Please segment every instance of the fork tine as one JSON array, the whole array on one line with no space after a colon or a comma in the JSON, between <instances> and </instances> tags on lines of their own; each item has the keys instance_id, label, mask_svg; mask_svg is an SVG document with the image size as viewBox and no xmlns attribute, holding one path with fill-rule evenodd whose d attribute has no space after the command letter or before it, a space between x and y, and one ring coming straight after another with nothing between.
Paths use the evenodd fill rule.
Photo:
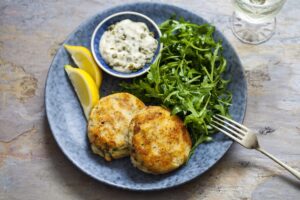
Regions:
<instances>
[{"instance_id":1,"label":"fork tine","mask_svg":"<svg viewBox=\"0 0 300 200\"><path fill-rule=\"evenodd\" d=\"M236 140L236 138L232 136L232 135L221 129L213 124L210 124L211 126L223 133L229 137L234 140Z\"/></svg>"},{"instance_id":2,"label":"fork tine","mask_svg":"<svg viewBox=\"0 0 300 200\"><path fill-rule=\"evenodd\" d=\"M238 127L245 129L247 131L249 131L249 129L243 125L237 122L235 122L235 121L224 116L219 114L216 115L221 118L230 122Z\"/></svg>"},{"instance_id":3,"label":"fork tine","mask_svg":"<svg viewBox=\"0 0 300 200\"><path fill-rule=\"evenodd\" d=\"M216 116L213 116L213 118L217 120L221 123L223 123L229 126L236 131L237 131L237 134L239 134L243 136L247 135L246 134L246 132L244 132L244 130L238 128L234 125L233 125L227 121L220 118Z\"/></svg>"},{"instance_id":4,"label":"fork tine","mask_svg":"<svg viewBox=\"0 0 300 200\"><path fill-rule=\"evenodd\" d=\"M225 133L225 131L228 132L226 133L231 135L235 138L234 140L238 139L241 140L242 140L242 136L241 136L235 131L216 121L212 121L214 124L214 126L218 125L219 126L218 128L222 130L220 131ZM223 128L220 128L221 126Z\"/></svg>"},{"instance_id":5,"label":"fork tine","mask_svg":"<svg viewBox=\"0 0 300 200\"><path fill-rule=\"evenodd\" d=\"M210 125L215 128L229 137L235 141L241 144L241 140L239 139L238 139L231 134L224 130L218 127L213 124Z\"/></svg>"}]
</instances>

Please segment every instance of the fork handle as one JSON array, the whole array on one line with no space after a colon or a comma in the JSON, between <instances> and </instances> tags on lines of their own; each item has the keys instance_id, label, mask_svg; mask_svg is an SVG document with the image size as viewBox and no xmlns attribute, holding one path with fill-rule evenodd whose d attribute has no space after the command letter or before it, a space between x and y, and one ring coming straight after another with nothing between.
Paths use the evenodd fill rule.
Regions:
<instances>
[{"instance_id":1,"label":"fork handle","mask_svg":"<svg viewBox=\"0 0 300 200\"><path fill-rule=\"evenodd\" d=\"M263 149L259 147L255 149L259 151L262 153L273 160L274 161L276 162L291 173L292 174L300 180L300 172L299 172L291 167L287 165L281 161L276 158L272 155Z\"/></svg>"}]
</instances>

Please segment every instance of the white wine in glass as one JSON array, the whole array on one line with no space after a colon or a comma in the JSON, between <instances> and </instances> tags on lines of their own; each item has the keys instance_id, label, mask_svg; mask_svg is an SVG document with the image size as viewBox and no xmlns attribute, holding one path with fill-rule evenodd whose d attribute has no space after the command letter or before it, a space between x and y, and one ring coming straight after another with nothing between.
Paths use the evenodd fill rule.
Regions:
<instances>
[{"instance_id":1,"label":"white wine in glass","mask_svg":"<svg viewBox=\"0 0 300 200\"><path fill-rule=\"evenodd\" d=\"M275 31L276 23L276 16L283 6L286 0L232 0L234 7L234 12L232 18L232 30L235 36L243 42L253 44L259 44L266 41L271 38Z\"/></svg>"}]
</instances>

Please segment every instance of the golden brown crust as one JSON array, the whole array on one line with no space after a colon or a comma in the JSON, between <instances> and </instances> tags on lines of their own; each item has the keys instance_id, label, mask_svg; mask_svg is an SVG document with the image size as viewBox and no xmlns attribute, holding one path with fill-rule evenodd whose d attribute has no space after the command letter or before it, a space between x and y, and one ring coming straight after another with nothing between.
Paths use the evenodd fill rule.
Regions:
<instances>
[{"instance_id":1,"label":"golden brown crust","mask_svg":"<svg viewBox=\"0 0 300 200\"><path fill-rule=\"evenodd\" d=\"M188 132L180 118L172 114L167 110L158 106L149 106L137 113L131 121L129 129L129 142L131 142L131 159L134 165L145 172L156 174L166 173L175 169L182 165L187 159L192 145L190 137Z\"/></svg>"},{"instance_id":2,"label":"golden brown crust","mask_svg":"<svg viewBox=\"0 0 300 200\"><path fill-rule=\"evenodd\" d=\"M124 157L129 155L128 128L130 122L135 113L145 107L144 103L134 96L128 93L117 93L101 98L92 110L90 116L88 123L88 136L89 140L92 145L93 152L103 157L109 161L113 158L117 158Z\"/></svg>"}]
</instances>

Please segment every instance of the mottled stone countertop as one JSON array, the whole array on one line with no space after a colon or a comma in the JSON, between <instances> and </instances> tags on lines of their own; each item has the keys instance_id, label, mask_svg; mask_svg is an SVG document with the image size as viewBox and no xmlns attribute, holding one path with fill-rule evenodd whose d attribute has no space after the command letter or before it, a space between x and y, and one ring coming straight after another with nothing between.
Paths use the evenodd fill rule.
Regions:
<instances>
[{"instance_id":1,"label":"mottled stone countertop","mask_svg":"<svg viewBox=\"0 0 300 200\"><path fill-rule=\"evenodd\" d=\"M235 143L222 160L204 175L189 183L173 189L162 191L144 193L121 190L102 184L92 179L77 169L63 154L55 142L49 129L45 113L44 100L44 90L47 73L52 59L57 49L70 32L86 19L107 8L127 2L134 2L130 0L66 0L62 1L50 0L45 1L39 0L0 0L0 199L7 200L19 199L26 200L45 199L49 200L84 199L92 200L113 199L156 199L173 199L177 200L186 199L223 199L227 200L236 199L246 200L251 199L300 199L300 183L286 171L272 161L256 151L245 149ZM277 28L276 33L268 42L256 46L243 44L233 36L230 27L230 18L233 9L230 0L223 1L217 0L171 0L166 2L186 8L202 16L219 28L233 45L241 59L246 72L248 84L248 101L245 125L257 131L260 144L279 158L300 171L300 3L296 0L289 0L277 17Z\"/></svg>"}]
</instances>

